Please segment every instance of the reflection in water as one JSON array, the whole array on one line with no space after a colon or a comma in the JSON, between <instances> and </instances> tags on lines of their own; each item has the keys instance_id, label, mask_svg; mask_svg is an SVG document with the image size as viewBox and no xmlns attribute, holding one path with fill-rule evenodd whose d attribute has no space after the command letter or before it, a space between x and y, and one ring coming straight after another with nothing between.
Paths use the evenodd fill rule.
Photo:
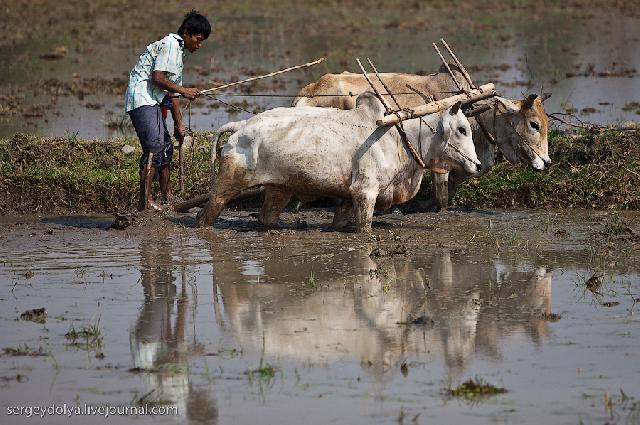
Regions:
<instances>
[{"instance_id":1,"label":"reflection in water","mask_svg":"<svg viewBox=\"0 0 640 425\"><path fill-rule=\"evenodd\" d=\"M261 350L264 336L264 351L268 356L292 358L303 362L327 363L339 360L359 360L365 370L379 376L400 363L439 353L443 356L449 375L461 376L477 353L499 360L501 342L512 335L527 335L536 344L542 343L549 330L547 320L551 311L551 291L552 273L544 267L514 267L495 261L471 262L461 255L444 250L428 258L410 257L372 258L363 250L334 255L324 262L320 255L297 268L287 256L271 257L264 261L249 259L252 268L260 269L262 284L256 284L256 279L247 276L247 265L222 259L220 252L214 252L216 301L224 307L216 306L216 320L229 326L242 344ZM278 282L272 279L286 275L286 280ZM329 263L335 267L327 272ZM311 274L315 270L326 270Z\"/></svg>"},{"instance_id":2,"label":"reflection in water","mask_svg":"<svg viewBox=\"0 0 640 425\"><path fill-rule=\"evenodd\" d=\"M193 388L189 380L189 357L203 353L203 346L195 340L195 334L192 342L187 341L186 330L189 299L184 269L179 294L174 283L171 244L167 239L159 240L144 240L141 244L141 281L144 293L144 301L138 318L130 333L130 343L134 367L146 370L142 375L149 392L153 391L145 401L167 402L178 407L179 413L198 423L217 423L217 407L207 391Z\"/></svg>"},{"instance_id":3,"label":"reflection in water","mask_svg":"<svg viewBox=\"0 0 640 425\"><path fill-rule=\"evenodd\" d=\"M393 379L392 371L403 363L443 360L444 373L454 378L463 377L477 356L500 362L502 348L508 339L526 337L535 344L543 344L549 332L552 273L540 265L515 266L495 260L467 257L465 252L442 250L420 255L377 258L362 249L328 249L311 252L303 246L286 246L275 255L256 241L250 249L238 252L215 248L211 251L213 263L213 325L248 352L259 353L285 364L289 361L332 366L336 362L360 364L363 371L381 382ZM192 422L217 423L218 409L210 391L202 390L190 379L189 368L194 356L203 355L205 350L187 324L196 321L191 315L197 302L186 281L186 273L176 273L170 240L141 242L142 284L145 300L130 335L133 366L147 370L142 377L153 400L171 401Z\"/></svg>"}]
</instances>

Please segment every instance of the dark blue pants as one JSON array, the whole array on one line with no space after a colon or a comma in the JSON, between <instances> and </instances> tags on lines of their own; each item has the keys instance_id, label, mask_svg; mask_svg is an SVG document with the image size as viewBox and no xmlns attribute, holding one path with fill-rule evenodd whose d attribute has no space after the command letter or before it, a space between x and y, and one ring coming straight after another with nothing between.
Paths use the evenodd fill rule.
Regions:
<instances>
[{"instance_id":1,"label":"dark blue pants","mask_svg":"<svg viewBox=\"0 0 640 425\"><path fill-rule=\"evenodd\" d=\"M159 105L145 105L128 112L142 147L143 153L140 159L139 165L141 169L145 167L150 152L154 153L152 163L157 171L161 166L170 164L173 156L173 144L160 109Z\"/></svg>"}]
</instances>

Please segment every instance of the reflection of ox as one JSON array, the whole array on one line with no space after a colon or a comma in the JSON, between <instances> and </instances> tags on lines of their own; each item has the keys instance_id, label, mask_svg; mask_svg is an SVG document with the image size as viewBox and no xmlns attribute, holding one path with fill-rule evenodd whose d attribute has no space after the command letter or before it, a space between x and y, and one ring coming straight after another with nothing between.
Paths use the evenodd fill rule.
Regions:
<instances>
[{"instance_id":1,"label":"reflection of ox","mask_svg":"<svg viewBox=\"0 0 640 425\"><path fill-rule=\"evenodd\" d=\"M377 127L376 120L383 117L383 106L370 92L358 96L356 109L347 111L329 108L279 108L262 113L248 120L223 126L219 131L234 131L223 149L218 177L212 178L212 190L208 204L198 213L198 225L211 225L231 199L245 189L260 185L265 186L265 200L260 218L262 223L269 226L277 224L281 212L293 194L307 196L329 196L344 200L335 213L333 226L342 227L354 219L357 233L370 230L374 208L384 210L395 204L406 202L417 193L424 172L404 145L396 128L387 126ZM424 161L438 160L454 168L463 168L466 173L477 173L479 163L473 147L469 122L459 109L459 104L444 112L405 122L404 127L408 141L417 147Z\"/></svg>"},{"instance_id":2,"label":"reflection of ox","mask_svg":"<svg viewBox=\"0 0 640 425\"><path fill-rule=\"evenodd\" d=\"M551 162L548 153L547 126L547 117L540 97L532 95L523 100L510 100L497 97L494 109L470 119L476 151L482 166L480 175L486 173L494 166L496 145L510 163L526 163L539 170L543 169ZM345 72L341 74L325 74L319 80L304 87L293 103L294 107L315 106L351 109L355 107L355 96L371 88L363 75ZM395 97L402 108L413 108L429 102L429 95L438 100L451 95L456 89L448 73L443 69L438 73L423 76L397 73L379 74L392 93L404 93ZM468 177L458 169L448 173L432 174L436 196L441 207L446 207L447 196L437 192L449 182L449 196L453 195L456 186ZM459 82L466 81L456 67L452 66ZM387 93L376 80L377 89L382 93ZM484 125L486 133L482 130L478 122Z\"/></svg>"},{"instance_id":3,"label":"reflection of ox","mask_svg":"<svg viewBox=\"0 0 640 425\"><path fill-rule=\"evenodd\" d=\"M366 252L356 251L331 255L331 261L338 266L337 274L328 271L322 258L297 263L284 252L265 261L251 260L260 264L259 273L264 284L241 284L248 281L230 261L218 261L217 256L226 255L216 250L214 256L216 288L224 305L224 318L242 344L249 344L260 350L264 342L265 355L276 357L290 357L304 362L323 363L343 360L360 361L371 373L380 374L404 360L418 357L426 351L442 356L450 374L461 375L475 354L485 353L494 358L499 357L499 347L506 338L519 333L529 335L535 343L542 341L549 329L542 313L550 313L552 274L543 268L512 269L497 263L471 263L446 251L424 259L418 258L371 259ZM410 322L424 316L433 319L434 324L420 325L398 324ZM314 271L314 288L301 288L308 279L310 269ZM351 272L351 277L343 275L342 266Z\"/></svg>"}]
</instances>

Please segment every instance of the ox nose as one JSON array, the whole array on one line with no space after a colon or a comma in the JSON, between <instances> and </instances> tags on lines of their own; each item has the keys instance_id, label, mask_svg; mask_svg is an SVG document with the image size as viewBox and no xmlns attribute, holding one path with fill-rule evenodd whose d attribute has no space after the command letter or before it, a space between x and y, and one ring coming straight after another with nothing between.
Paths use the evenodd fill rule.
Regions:
<instances>
[{"instance_id":1,"label":"ox nose","mask_svg":"<svg viewBox=\"0 0 640 425\"><path fill-rule=\"evenodd\" d=\"M544 163L547 168L552 162L550 159L551 158L543 158Z\"/></svg>"}]
</instances>

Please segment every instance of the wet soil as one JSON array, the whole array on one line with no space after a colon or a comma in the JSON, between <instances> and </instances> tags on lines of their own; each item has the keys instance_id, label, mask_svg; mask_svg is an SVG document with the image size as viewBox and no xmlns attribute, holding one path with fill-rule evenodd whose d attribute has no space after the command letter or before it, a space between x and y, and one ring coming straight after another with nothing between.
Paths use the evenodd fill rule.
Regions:
<instances>
[{"instance_id":1,"label":"wet soil","mask_svg":"<svg viewBox=\"0 0 640 425\"><path fill-rule=\"evenodd\" d=\"M160 404L178 407L178 417L137 417L139 423L156 420L168 423L299 423L300 416L310 423L631 423L638 418L640 390L636 358L639 346L637 308L640 301L640 262L638 213L632 212L474 210L412 215L391 214L376 216L372 233L363 235L328 231L330 211L312 210L296 214L285 212L281 230L266 230L256 226L255 211L226 211L213 229L193 229L194 215L140 216L124 230L107 230L114 218L106 216L66 217L3 217L0 226L0 319L4 321L0 347L9 349L0 359L0 398L3 406L58 403L103 405ZM449 391L471 381L506 389L506 393L459 399ZM23 311L45 306L48 315L46 324L17 320ZM103 423L104 418L78 417L52 423ZM25 417L6 417L2 423L30 423ZM72 340L68 335L86 335L90 344ZM130 423L131 417L109 417L116 423Z\"/></svg>"},{"instance_id":2,"label":"wet soil","mask_svg":"<svg viewBox=\"0 0 640 425\"><path fill-rule=\"evenodd\" d=\"M570 112L587 121L602 123L637 120L637 114L624 106L639 101L637 91L640 58L638 52L640 9L639 2L593 0L576 2L556 1L470 2L402 2L394 0L366 7L352 1L305 4L289 1L249 2L245 1L212 3L200 0L189 3L212 19L213 35L195 55L187 54L184 83L206 88L310 61L324 55L328 59L320 66L223 93L221 99L253 112L289 104L300 88L327 72L358 71L355 57L369 57L385 72L430 73L439 68L439 61L430 44L444 36L478 82L493 81L506 96L519 97L529 92L553 92L553 96L545 105L549 112ZM133 134L123 118L123 97L130 69L146 45L178 27L186 8L181 3L165 4L160 8L149 0L132 3L115 0L51 2L18 0L4 6L0 21L0 68L3 76L0 86L0 137L9 137L17 132L59 136L76 133L83 138L103 138ZM192 127L202 132L232 120L247 118L248 114L209 98L194 102ZM245 97L257 93L276 94L283 97Z\"/></svg>"}]
</instances>

